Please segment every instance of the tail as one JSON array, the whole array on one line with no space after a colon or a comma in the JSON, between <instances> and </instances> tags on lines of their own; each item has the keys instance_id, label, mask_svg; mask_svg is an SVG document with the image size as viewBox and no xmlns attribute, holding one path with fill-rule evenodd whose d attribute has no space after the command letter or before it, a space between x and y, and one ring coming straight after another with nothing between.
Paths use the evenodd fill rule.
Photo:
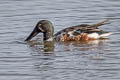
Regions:
<instances>
[{"instance_id":1,"label":"tail","mask_svg":"<svg viewBox=\"0 0 120 80\"><path fill-rule=\"evenodd\" d=\"M100 35L99 37L102 38L106 38L113 33L109 32L106 32L106 33Z\"/></svg>"},{"instance_id":2,"label":"tail","mask_svg":"<svg viewBox=\"0 0 120 80\"><path fill-rule=\"evenodd\" d=\"M93 27L97 28L102 25L106 24L106 22L107 22L111 19L105 19L104 21L94 24L91 25L91 27Z\"/></svg>"}]
</instances>

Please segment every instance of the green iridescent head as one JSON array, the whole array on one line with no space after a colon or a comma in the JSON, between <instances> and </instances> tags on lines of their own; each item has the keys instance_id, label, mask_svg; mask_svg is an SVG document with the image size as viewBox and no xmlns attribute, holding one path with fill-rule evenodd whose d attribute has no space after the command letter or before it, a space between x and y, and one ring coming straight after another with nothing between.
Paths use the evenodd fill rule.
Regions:
<instances>
[{"instance_id":1,"label":"green iridescent head","mask_svg":"<svg viewBox=\"0 0 120 80\"><path fill-rule=\"evenodd\" d=\"M32 32L27 38L25 41L29 41L30 40L34 37L39 33L41 33L39 32L43 33L43 38L44 36L43 40L47 40L53 37L54 29L53 25L50 21L46 20L42 20L38 22L36 26Z\"/></svg>"}]
</instances>

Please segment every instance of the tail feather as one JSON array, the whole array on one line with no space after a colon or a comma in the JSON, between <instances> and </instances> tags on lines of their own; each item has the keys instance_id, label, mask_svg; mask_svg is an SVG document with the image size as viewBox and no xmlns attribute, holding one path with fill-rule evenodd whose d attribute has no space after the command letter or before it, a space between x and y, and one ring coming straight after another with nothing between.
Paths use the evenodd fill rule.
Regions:
<instances>
[{"instance_id":1,"label":"tail feather","mask_svg":"<svg viewBox=\"0 0 120 80\"><path fill-rule=\"evenodd\" d=\"M93 27L97 28L102 25L106 24L106 22L107 22L111 19L105 19L105 20L95 24L91 25L91 27Z\"/></svg>"},{"instance_id":2,"label":"tail feather","mask_svg":"<svg viewBox=\"0 0 120 80\"><path fill-rule=\"evenodd\" d=\"M102 34L101 33L100 38L105 38L112 34L113 33L109 32L107 33Z\"/></svg>"}]
</instances>

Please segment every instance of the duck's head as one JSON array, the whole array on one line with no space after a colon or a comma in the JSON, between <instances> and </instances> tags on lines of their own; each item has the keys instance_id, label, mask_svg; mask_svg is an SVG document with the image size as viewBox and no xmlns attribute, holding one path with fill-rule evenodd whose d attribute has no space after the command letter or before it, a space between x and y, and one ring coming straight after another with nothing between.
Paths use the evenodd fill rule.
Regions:
<instances>
[{"instance_id":1,"label":"duck's head","mask_svg":"<svg viewBox=\"0 0 120 80\"><path fill-rule=\"evenodd\" d=\"M53 37L54 29L53 25L50 21L46 20L42 20L40 21L39 21L32 32L27 38L25 41L29 41L30 40L34 37L39 33L41 33L39 32L43 33L43 37L45 37L42 39L47 40Z\"/></svg>"}]
</instances>

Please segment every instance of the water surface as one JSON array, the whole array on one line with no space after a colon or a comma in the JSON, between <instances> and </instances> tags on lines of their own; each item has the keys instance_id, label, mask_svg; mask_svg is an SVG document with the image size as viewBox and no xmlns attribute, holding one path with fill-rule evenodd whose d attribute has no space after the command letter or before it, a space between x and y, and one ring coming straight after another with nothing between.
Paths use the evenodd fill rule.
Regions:
<instances>
[{"instance_id":1,"label":"water surface","mask_svg":"<svg viewBox=\"0 0 120 80\"><path fill-rule=\"evenodd\" d=\"M120 1L118 0L62 0L27 0L1 0L0 3L0 80L120 80L120 36L119 38L120 32L120 4L119 6ZM113 32L114 34L110 36L109 40L96 41L88 43L76 42L65 43L63 42L57 42L53 44L43 43L42 38L41 40L42 34L38 36L32 41L27 43L25 42L24 41L39 20L46 19L52 21L54 25L55 31L56 32L64 28L75 25L82 24L91 24L96 23L106 18L114 18L107 25L101 26L101 29Z\"/></svg>"}]
</instances>

